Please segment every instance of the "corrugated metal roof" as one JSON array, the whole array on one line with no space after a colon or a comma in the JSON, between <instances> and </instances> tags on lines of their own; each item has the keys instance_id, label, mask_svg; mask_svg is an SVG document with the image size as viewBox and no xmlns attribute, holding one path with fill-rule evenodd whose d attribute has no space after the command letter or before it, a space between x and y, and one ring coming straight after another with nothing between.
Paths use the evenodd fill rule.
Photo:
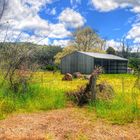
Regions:
<instances>
[{"instance_id":1,"label":"corrugated metal roof","mask_svg":"<svg viewBox=\"0 0 140 140\"><path fill-rule=\"evenodd\" d=\"M86 55L87 55L91 56L95 58L104 59L117 60L122 60L127 61L129 60L115 55L107 54L99 53L87 52L77 51Z\"/></svg>"}]
</instances>

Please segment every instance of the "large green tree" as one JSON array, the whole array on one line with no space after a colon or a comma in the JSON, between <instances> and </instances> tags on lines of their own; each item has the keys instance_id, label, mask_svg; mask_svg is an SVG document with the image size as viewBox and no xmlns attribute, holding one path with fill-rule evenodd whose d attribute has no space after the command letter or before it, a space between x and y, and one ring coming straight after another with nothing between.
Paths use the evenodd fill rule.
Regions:
<instances>
[{"instance_id":1,"label":"large green tree","mask_svg":"<svg viewBox=\"0 0 140 140\"><path fill-rule=\"evenodd\" d=\"M61 58L68 54L69 54L75 51L85 51L89 52L87 51L94 52L104 52L103 50L104 44L105 46L105 41L102 39L101 38L94 30L89 27L85 27L80 29L79 29L74 32L73 34L72 41L70 41L70 45L64 48L63 51L58 53L55 57L55 61L58 65L60 62Z\"/></svg>"},{"instance_id":2,"label":"large green tree","mask_svg":"<svg viewBox=\"0 0 140 140\"><path fill-rule=\"evenodd\" d=\"M37 60L39 65L43 67L49 64L53 65L54 63L54 56L58 53L62 51L62 48L59 46L39 46L38 49L36 56Z\"/></svg>"},{"instance_id":3,"label":"large green tree","mask_svg":"<svg viewBox=\"0 0 140 140\"><path fill-rule=\"evenodd\" d=\"M105 42L97 33L97 32L89 27L85 27L80 29L79 29L74 32L73 35L73 39L72 43L74 47L75 46L76 49L80 51L90 51L98 48L98 49L102 50L104 46Z\"/></svg>"}]
</instances>

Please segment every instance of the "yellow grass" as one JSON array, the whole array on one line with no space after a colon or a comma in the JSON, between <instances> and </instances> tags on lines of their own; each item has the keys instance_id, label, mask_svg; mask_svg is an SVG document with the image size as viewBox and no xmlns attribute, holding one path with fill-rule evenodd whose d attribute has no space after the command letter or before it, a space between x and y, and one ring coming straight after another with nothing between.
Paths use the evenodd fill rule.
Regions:
<instances>
[{"instance_id":1,"label":"yellow grass","mask_svg":"<svg viewBox=\"0 0 140 140\"><path fill-rule=\"evenodd\" d=\"M36 72L35 74L34 72L34 77L32 82L38 83L42 85L40 86L46 87L50 87L48 88L62 90L66 92L77 90L80 87L85 85L88 81L83 79L75 79L72 81L62 81L62 77L64 76L57 72L58 73L46 72ZM126 97L128 101L130 101L134 93L135 94L137 95L138 102L140 105L140 91L134 88L135 80L136 82L136 77L132 75L126 74L104 74L99 77L98 83L102 82L106 82L112 86L114 88L115 94L124 94Z\"/></svg>"}]
</instances>

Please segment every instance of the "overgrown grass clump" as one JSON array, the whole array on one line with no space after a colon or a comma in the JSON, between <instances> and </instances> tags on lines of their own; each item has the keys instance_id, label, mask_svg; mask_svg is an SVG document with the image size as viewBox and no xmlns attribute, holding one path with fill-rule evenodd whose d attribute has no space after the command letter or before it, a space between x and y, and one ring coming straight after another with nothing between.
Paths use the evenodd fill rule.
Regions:
<instances>
[{"instance_id":1,"label":"overgrown grass clump","mask_svg":"<svg viewBox=\"0 0 140 140\"><path fill-rule=\"evenodd\" d=\"M16 95L16 96L11 93L11 95L5 96L4 94L4 96L0 98L0 119L2 119L6 117L9 114L16 112L32 112L44 110L48 110L61 108L65 107L66 103L66 98L64 92L65 91L60 90L47 88L47 87L42 89L39 85L35 85L33 86L32 86L29 92L24 95Z\"/></svg>"},{"instance_id":2,"label":"overgrown grass clump","mask_svg":"<svg viewBox=\"0 0 140 140\"><path fill-rule=\"evenodd\" d=\"M124 74L120 75L122 74L118 75L102 75L98 82L105 80L106 80L106 82L110 83L114 89L115 93L115 95L113 99L108 101L106 100L98 100L95 102L94 103L90 103L89 106L92 111L93 107L98 117L104 118L107 119L113 123L118 124L123 124L132 122L136 120L140 119L140 92L138 89L134 88L134 84L136 79L133 75Z\"/></svg>"}]
</instances>

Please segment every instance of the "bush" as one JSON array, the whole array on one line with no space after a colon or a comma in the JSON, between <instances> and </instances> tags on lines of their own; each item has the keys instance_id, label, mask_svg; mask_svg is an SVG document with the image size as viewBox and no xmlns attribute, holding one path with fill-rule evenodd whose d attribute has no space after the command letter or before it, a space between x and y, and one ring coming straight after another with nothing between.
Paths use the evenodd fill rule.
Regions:
<instances>
[{"instance_id":1,"label":"bush","mask_svg":"<svg viewBox=\"0 0 140 140\"><path fill-rule=\"evenodd\" d=\"M81 106L89 102L90 102L90 101L92 97L91 92L90 92L87 90L88 84L86 88L84 87L79 87L81 88L77 91L73 92L68 92L67 94L68 98L78 105L79 106Z\"/></svg>"},{"instance_id":2,"label":"bush","mask_svg":"<svg viewBox=\"0 0 140 140\"><path fill-rule=\"evenodd\" d=\"M45 70L52 71L57 71L58 70L58 66L49 64L45 67Z\"/></svg>"},{"instance_id":3,"label":"bush","mask_svg":"<svg viewBox=\"0 0 140 140\"><path fill-rule=\"evenodd\" d=\"M105 82L103 82L101 83L96 86L97 94L97 99L108 100L113 99L114 95L114 90L112 86Z\"/></svg>"},{"instance_id":4,"label":"bush","mask_svg":"<svg viewBox=\"0 0 140 140\"><path fill-rule=\"evenodd\" d=\"M106 49L107 54L111 54L116 55L116 52L114 48L110 47L108 47L107 51Z\"/></svg>"},{"instance_id":5,"label":"bush","mask_svg":"<svg viewBox=\"0 0 140 140\"><path fill-rule=\"evenodd\" d=\"M0 106L1 112L3 114L8 114L13 113L16 109L14 102L7 100L6 100L2 102Z\"/></svg>"},{"instance_id":6,"label":"bush","mask_svg":"<svg viewBox=\"0 0 140 140\"><path fill-rule=\"evenodd\" d=\"M130 59L129 60L129 67L133 68L135 71L139 71L138 70L140 66L140 58L132 58Z\"/></svg>"}]
</instances>

